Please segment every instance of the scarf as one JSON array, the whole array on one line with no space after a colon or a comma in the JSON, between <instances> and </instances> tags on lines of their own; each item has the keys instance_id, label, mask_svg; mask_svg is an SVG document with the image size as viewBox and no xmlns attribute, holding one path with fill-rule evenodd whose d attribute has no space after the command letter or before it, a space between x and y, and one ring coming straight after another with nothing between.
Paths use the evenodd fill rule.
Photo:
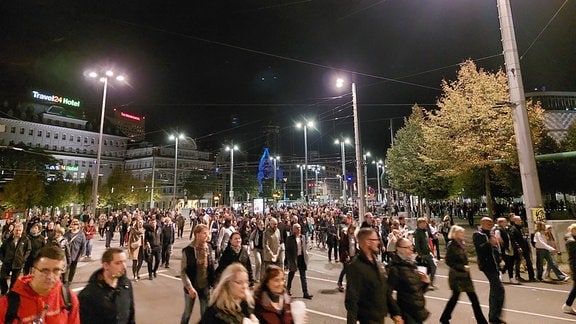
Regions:
<instances>
[{"instance_id":1,"label":"scarf","mask_svg":"<svg viewBox=\"0 0 576 324\"><path fill-rule=\"evenodd\" d=\"M207 245L206 243L202 243L196 244L196 241L194 245L194 246L196 257L196 262L199 267L206 269L208 266L208 250Z\"/></svg>"}]
</instances>

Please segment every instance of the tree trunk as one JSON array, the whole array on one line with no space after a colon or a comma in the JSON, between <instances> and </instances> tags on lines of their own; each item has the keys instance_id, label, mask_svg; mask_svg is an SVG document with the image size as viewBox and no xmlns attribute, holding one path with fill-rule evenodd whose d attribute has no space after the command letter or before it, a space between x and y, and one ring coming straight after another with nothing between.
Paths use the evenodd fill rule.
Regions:
<instances>
[{"instance_id":1,"label":"tree trunk","mask_svg":"<svg viewBox=\"0 0 576 324\"><path fill-rule=\"evenodd\" d=\"M488 212L488 217L493 218L493 204L491 191L490 176L490 170L488 167L484 168L484 180L485 190L486 200Z\"/></svg>"}]
</instances>

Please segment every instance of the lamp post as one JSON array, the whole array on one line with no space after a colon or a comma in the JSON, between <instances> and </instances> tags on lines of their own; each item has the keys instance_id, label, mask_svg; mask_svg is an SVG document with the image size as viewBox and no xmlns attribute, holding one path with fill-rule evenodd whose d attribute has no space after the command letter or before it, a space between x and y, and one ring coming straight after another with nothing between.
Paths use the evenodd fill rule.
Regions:
<instances>
[{"instance_id":1,"label":"lamp post","mask_svg":"<svg viewBox=\"0 0 576 324\"><path fill-rule=\"evenodd\" d=\"M356 86L353 81L351 84L352 97L353 109L354 123L355 143L356 172L357 187L358 197L357 196L359 219L360 223L364 222L365 206L365 191L363 183L364 174L364 170L362 164L362 151L360 133L361 135L360 129L358 112L357 101ZM344 86L344 79L338 79L336 85L339 88Z\"/></svg>"},{"instance_id":2,"label":"lamp post","mask_svg":"<svg viewBox=\"0 0 576 324\"><path fill-rule=\"evenodd\" d=\"M380 169L383 164L382 160L378 160L380 161L372 161L373 164L375 164L377 173L377 188L378 192L377 196L377 200L380 204L382 202L381 191L381 180Z\"/></svg>"},{"instance_id":3,"label":"lamp post","mask_svg":"<svg viewBox=\"0 0 576 324\"><path fill-rule=\"evenodd\" d=\"M303 172L304 166L300 165L297 165L300 171L300 195L301 199L304 199L304 187L303 176Z\"/></svg>"},{"instance_id":4,"label":"lamp post","mask_svg":"<svg viewBox=\"0 0 576 324\"><path fill-rule=\"evenodd\" d=\"M98 198L99 176L100 170L102 149L103 135L103 131L105 115L106 102L108 82L109 78L114 77L114 71L108 70L102 76L95 72L89 72L88 76L92 78L99 78L100 82L104 82L102 100L101 117L99 133L97 154L97 158L95 168L96 171L94 176L92 194L92 200L94 216L96 216L96 212L98 203ZM126 79L123 75L119 75L114 78L118 81L122 82Z\"/></svg>"},{"instance_id":5,"label":"lamp post","mask_svg":"<svg viewBox=\"0 0 576 324\"><path fill-rule=\"evenodd\" d=\"M340 144L341 148L341 161L342 175L341 179L342 189L342 197L344 207L347 203L346 190L346 185L345 181L346 177L345 160L345 144L349 144L350 142L348 138L345 138L345 139L338 140L340 139L335 140L335 144Z\"/></svg>"},{"instance_id":6,"label":"lamp post","mask_svg":"<svg viewBox=\"0 0 576 324\"><path fill-rule=\"evenodd\" d=\"M319 174L321 169L325 169L325 167L319 165L315 165L314 167L315 177L314 194L315 199L316 198L318 194L318 174Z\"/></svg>"},{"instance_id":7,"label":"lamp post","mask_svg":"<svg viewBox=\"0 0 576 324\"><path fill-rule=\"evenodd\" d=\"M175 152L174 167L174 171L173 192L173 197L174 209L176 209L176 201L177 181L177 174L178 156L178 152L179 140L184 138L184 134L177 134L175 135L170 135L169 139L175 141Z\"/></svg>"},{"instance_id":8,"label":"lamp post","mask_svg":"<svg viewBox=\"0 0 576 324\"><path fill-rule=\"evenodd\" d=\"M511 101L514 130L517 146L519 164L523 194L526 209L528 228L530 233L534 233L534 221L530 214L533 208L542 207L542 200L540 187L531 137L528 118L525 103L525 98L523 84L520 67L511 9L509 0L497 0L503 51Z\"/></svg>"},{"instance_id":9,"label":"lamp post","mask_svg":"<svg viewBox=\"0 0 576 324\"><path fill-rule=\"evenodd\" d=\"M277 161L279 161L280 157L278 156L274 156L276 157L270 157L270 160L273 161L273 169L274 167L273 174L273 178L274 176L273 183L273 191L275 192L277 188Z\"/></svg>"},{"instance_id":10,"label":"lamp post","mask_svg":"<svg viewBox=\"0 0 576 324\"><path fill-rule=\"evenodd\" d=\"M233 179L234 159L234 151L239 149L237 145L232 145L230 146L226 146L226 151L230 151L230 158L231 162L230 173L230 187L229 194L230 204L230 208L233 208L234 198Z\"/></svg>"},{"instance_id":11,"label":"lamp post","mask_svg":"<svg viewBox=\"0 0 576 324\"><path fill-rule=\"evenodd\" d=\"M303 128L304 134L304 144L305 158L305 162L304 166L306 187L304 193L304 197L306 201L308 198L308 155L307 134L307 129L308 127L312 127L314 126L314 122L310 121L305 122L307 123L297 123L296 126L298 128Z\"/></svg>"},{"instance_id":12,"label":"lamp post","mask_svg":"<svg viewBox=\"0 0 576 324\"><path fill-rule=\"evenodd\" d=\"M368 175L367 164L367 157L369 157L371 156L370 152L366 152L363 156L364 175L364 183L365 193L369 192L368 191L368 180L367 173Z\"/></svg>"}]
</instances>

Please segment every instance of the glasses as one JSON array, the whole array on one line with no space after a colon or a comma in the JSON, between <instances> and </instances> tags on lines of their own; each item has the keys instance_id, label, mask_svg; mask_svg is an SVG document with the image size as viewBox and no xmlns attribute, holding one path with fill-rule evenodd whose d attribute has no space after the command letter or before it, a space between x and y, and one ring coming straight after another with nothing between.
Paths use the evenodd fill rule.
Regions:
<instances>
[{"instance_id":1,"label":"glasses","mask_svg":"<svg viewBox=\"0 0 576 324\"><path fill-rule=\"evenodd\" d=\"M50 269L46 268L40 269L36 267L32 267L38 271L43 275L47 277L51 275L60 276L64 271L65 270L60 268Z\"/></svg>"},{"instance_id":2,"label":"glasses","mask_svg":"<svg viewBox=\"0 0 576 324\"><path fill-rule=\"evenodd\" d=\"M413 250L413 246L397 246L397 248L405 248Z\"/></svg>"}]
</instances>

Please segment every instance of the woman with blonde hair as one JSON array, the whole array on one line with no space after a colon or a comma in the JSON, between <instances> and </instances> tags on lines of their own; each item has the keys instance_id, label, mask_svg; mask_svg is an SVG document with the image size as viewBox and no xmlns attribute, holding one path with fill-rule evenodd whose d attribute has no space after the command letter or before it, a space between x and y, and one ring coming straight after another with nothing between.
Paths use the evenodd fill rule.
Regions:
<instances>
[{"instance_id":1,"label":"woman with blonde hair","mask_svg":"<svg viewBox=\"0 0 576 324\"><path fill-rule=\"evenodd\" d=\"M132 260L132 267L133 277L136 282L140 279L139 272L142 266L144 258L144 253L143 248L144 244L144 236L145 230L143 226L143 222L142 218L138 217L131 228L128 234L128 249L129 255Z\"/></svg>"},{"instance_id":2,"label":"woman with blonde hair","mask_svg":"<svg viewBox=\"0 0 576 324\"><path fill-rule=\"evenodd\" d=\"M557 249L549 245L546 240L545 235L546 225L543 221L536 222L536 229L534 237L534 241L536 249L536 257L537 279L542 282L543 278L543 262L545 259L547 263L554 272L559 280L563 281L567 281L568 277L561 272L558 268L555 261L552 257L552 253L557 253Z\"/></svg>"},{"instance_id":3,"label":"woman with blonde hair","mask_svg":"<svg viewBox=\"0 0 576 324\"><path fill-rule=\"evenodd\" d=\"M445 257L445 261L449 268L449 286L452 291L452 295L445 307L440 319L440 323L445 324L450 323L451 315L458 301L461 292L466 292L472 305L475 318L477 323L486 324L488 323L483 313L471 279L464 239L465 233L465 229L457 225L453 225L448 234L449 241Z\"/></svg>"},{"instance_id":4,"label":"woman with blonde hair","mask_svg":"<svg viewBox=\"0 0 576 324\"><path fill-rule=\"evenodd\" d=\"M251 323L255 324L260 323L253 313L254 309L254 300L250 291L248 273L245 267L239 263L233 263L226 268L222 274L219 281L212 294L210 300L210 305L202 317L201 323L208 324L240 324Z\"/></svg>"}]
</instances>

